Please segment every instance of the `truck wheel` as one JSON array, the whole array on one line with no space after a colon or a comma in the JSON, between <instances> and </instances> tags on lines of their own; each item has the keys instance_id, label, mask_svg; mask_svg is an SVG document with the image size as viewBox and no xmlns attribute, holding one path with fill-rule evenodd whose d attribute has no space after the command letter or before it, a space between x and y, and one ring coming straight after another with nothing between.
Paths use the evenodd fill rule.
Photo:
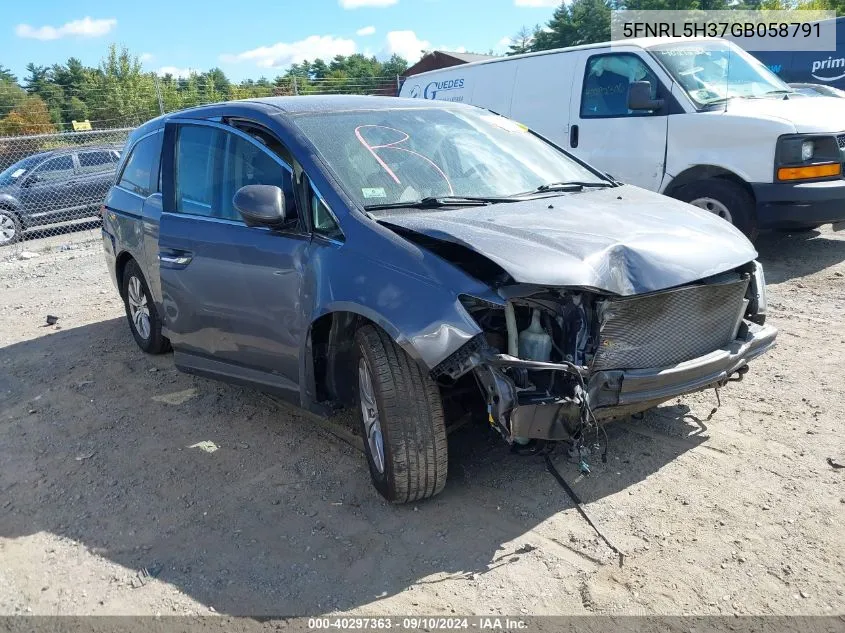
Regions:
<instances>
[{"instance_id":1,"label":"truck wheel","mask_svg":"<svg viewBox=\"0 0 845 633\"><path fill-rule=\"evenodd\" d=\"M754 201L752 197L741 185L729 180L718 178L712 178L691 183L680 188L676 194L677 198L715 214L730 222L747 236L752 241L756 240L759 232L758 228Z\"/></svg>"},{"instance_id":2,"label":"truck wheel","mask_svg":"<svg viewBox=\"0 0 845 633\"><path fill-rule=\"evenodd\" d=\"M122 283L122 295L124 299L126 315L135 341L142 351L151 354L161 354L170 350L170 341L161 334L162 323L144 277L137 263L133 259L127 263L124 271Z\"/></svg>"},{"instance_id":3,"label":"truck wheel","mask_svg":"<svg viewBox=\"0 0 845 633\"><path fill-rule=\"evenodd\" d=\"M22 226L20 221L16 214L6 209L0 209L0 246L7 245L17 242L20 238L22 233Z\"/></svg>"},{"instance_id":4,"label":"truck wheel","mask_svg":"<svg viewBox=\"0 0 845 633\"><path fill-rule=\"evenodd\" d=\"M447 475L447 444L442 403L438 386L383 330L367 325L356 331L357 400L366 455L373 484L382 496L392 503L406 503L434 496L444 488Z\"/></svg>"}]
</instances>

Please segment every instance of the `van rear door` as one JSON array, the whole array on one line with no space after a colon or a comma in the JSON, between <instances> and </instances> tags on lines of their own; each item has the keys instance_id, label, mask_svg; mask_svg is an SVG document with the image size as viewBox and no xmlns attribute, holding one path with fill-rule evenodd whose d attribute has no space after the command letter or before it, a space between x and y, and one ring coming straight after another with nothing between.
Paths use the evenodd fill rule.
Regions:
<instances>
[{"instance_id":1,"label":"van rear door","mask_svg":"<svg viewBox=\"0 0 845 633\"><path fill-rule=\"evenodd\" d=\"M567 148L579 157L623 182L659 192L664 173L667 133L668 91L656 72L648 63L648 58L638 49L625 50L615 47L580 51L573 78L569 133ZM649 81L652 86L652 97L664 99L664 106L660 109L645 111L633 111L628 108L628 93L630 84L635 81Z\"/></svg>"}]
</instances>

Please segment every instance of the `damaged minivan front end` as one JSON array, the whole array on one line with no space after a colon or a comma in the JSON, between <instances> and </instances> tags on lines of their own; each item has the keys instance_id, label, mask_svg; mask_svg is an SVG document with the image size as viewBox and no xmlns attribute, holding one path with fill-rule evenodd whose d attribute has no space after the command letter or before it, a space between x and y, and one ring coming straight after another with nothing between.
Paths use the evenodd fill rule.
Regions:
<instances>
[{"instance_id":1,"label":"damaged minivan front end","mask_svg":"<svg viewBox=\"0 0 845 633\"><path fill-rule=\"evenodd\" d=\"M673 398L707 388L724 386L733 377L742 378L750 361L773 346L777 330L764 324L765 296L761 265L755 262L730 272L672 289L627 298L578 289L529 287L519 286L503 290L501 303L462 295L461 303L484 331L433 370L436 379L456 380L471 370L481 389L486 403L489 422L509 441L577 439L591 425L641 412Z\"/></svg>"},{"instance_id":2,"label":"damaged minivan front end","mask_svg":"<svg viewBox=\"0 0 845 633\"><path fill-rule=\"evenodd\" d=\"M665 221L676 203L667 199L661 215L641 212L640 200L653 201L632 187L620 187L612 192L594 192L587 212L551 216L535 201L472 214L468 210L422 216L405 214L381 218L382 224L490 286L483 296L459 293L458 301L479 330L430 370L433 378L446 387L472 375L485 403L487 421L510 442L524 443L528 440L565 441L581 438L585 430L612 419L630 416L682 395L724 385L743 376L750 362L775 344L777 329L765 324L767 305L763 270L750 243L730 225L708 214L686 214L685 223ZM627 205L627 220L604 221L603 214L621 201Z\"/></svg>"}]
</instances>

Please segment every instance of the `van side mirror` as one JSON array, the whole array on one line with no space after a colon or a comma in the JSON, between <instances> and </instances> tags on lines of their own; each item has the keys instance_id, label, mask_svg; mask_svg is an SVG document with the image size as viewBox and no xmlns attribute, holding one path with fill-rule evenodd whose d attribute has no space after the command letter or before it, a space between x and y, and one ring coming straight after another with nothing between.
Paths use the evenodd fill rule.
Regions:
<instances>
[{"instance_id":1,"label":"van side mirror","mask_svg":"<svg viewBox=\"0 0 845 633\"><path fill-rule=\"evenodd\" d=\"M36 173L29 176L21 185L26 188L30 187L38 183L43 181L43 178Z\"/></svg>"},{"instance_id":2,"label":"van side mirror","mask_svg":"<svg viewBox=\"0 0 845 633\"><path fill-rule=\"evenodd\" d=\"M243 218L248 226L264 226L272 228L279 228L285 223L285 209L284 194L279 187L272 185L248 185L239 189L233 198L233 205Z\"/></svg>"},{"instance_id":3,"label":"van side mirror","mask_svg":"<svg viewBox=\"0 0 845 633\"><path fill-rule=\"evenodd\" d=\"M646 81L633 82L629 85L628 100L628 109L635 111L653 110L657 110L663 107L664 103L663 99L651 99L652 86L650 82Z\"/></svg>"}]
</instances>

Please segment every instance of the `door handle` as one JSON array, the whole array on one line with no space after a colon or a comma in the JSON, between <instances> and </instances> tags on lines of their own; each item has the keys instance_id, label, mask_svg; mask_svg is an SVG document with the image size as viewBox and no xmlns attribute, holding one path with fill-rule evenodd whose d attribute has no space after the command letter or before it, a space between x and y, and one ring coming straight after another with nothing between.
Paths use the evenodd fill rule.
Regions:
<instances>
[{"instance_id":1,"label":"door handle","mask_svg":"<svg viewBox=\"0 0 845 633\"><path fill-rule=\"evenodd\" d=\"M180 266L187 266L192 260L192 256L186 253L178 254L164 254L160 253L158 257L160 262L162 263Z\"/></svg>"},{"instance_id":2,"label":"door handle","mask_svg":"<svg viewBox=\"0 0 845 633\"><path fill-rule=\"evenodd\" d=\"M572 125L570 131L570 146L577 149L579 140L579 125Z\"/></svg>"}]
</instances>

